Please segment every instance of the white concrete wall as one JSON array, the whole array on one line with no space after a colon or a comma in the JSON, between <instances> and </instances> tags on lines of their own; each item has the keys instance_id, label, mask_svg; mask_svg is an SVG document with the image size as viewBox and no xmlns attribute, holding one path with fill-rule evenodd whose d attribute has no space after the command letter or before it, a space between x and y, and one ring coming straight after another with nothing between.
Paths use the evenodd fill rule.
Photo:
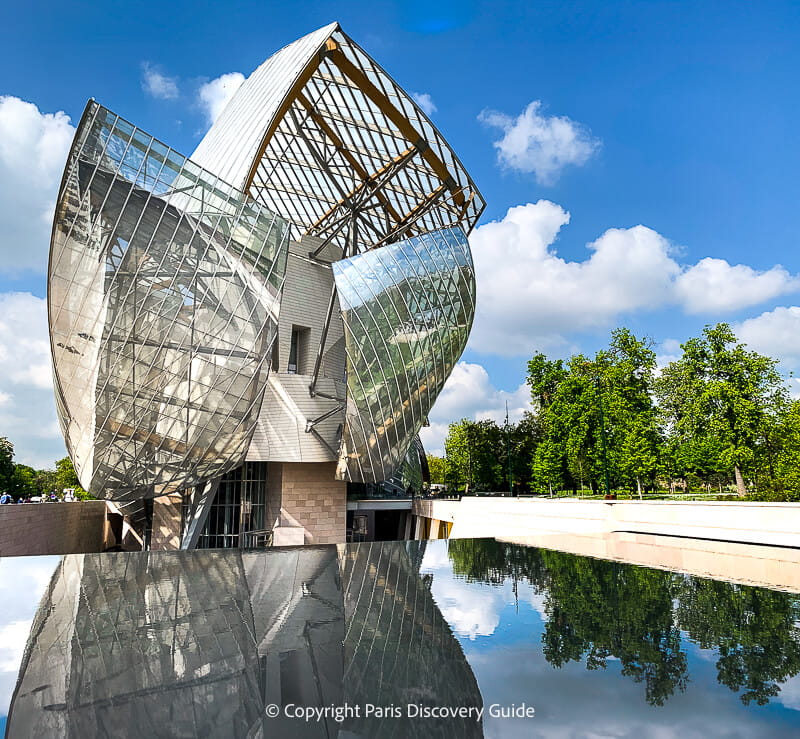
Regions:
<instances>
[{"instance_id":1,"label":"white concrete wall","mask_svg":"<svg viewBox=\"0 0 800 739\"><path fill-rule=\"evenodd\" d=\"M800 504L786 503L735 502L611 501L583 501L576 499L550 499L470 497L457 501L415 500L414 509L415 514L453 523L451 538L488 537L521 537L562 532L576 534L601 534L615 532L654 534L783 546L800 547Z\"/></svg>"}]
</instances>

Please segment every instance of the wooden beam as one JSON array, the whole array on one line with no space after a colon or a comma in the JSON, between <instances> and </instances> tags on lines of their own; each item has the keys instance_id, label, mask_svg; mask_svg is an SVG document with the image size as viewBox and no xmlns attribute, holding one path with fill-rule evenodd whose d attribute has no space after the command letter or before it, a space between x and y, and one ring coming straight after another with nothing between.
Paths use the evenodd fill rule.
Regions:
<instances>
[{"instance_id":1,"label":"wooden beam","mask_svg":"<svg viewBox=\"0 0 800 739\"><path fill-rule=\"evenodd\" d=\"M402 112L396 108L386 96L372 82L365 73L349 60L340 48L335 48L330 55L330 59L379 109L398 129L407 140L413 143L424 139ZM432 148L429 146L422 151L422 157L426 160L443 184L452 192L457 205L462 205L465 199L462 190L458 186L449 170Z\"/></svg>"},{"instance_id":2,"label":"wooden beam","mask_svg":"<svg viewBox=\"0 0 800 739\"><path fill-rule=\"evenodd\" d=\"M309 115L334 145L337 150L348 163L362 181L368 179L370 174L352 152L348 150L343 141L322 116L317 112L312 104L300 91L297 95L297 99L306 110ZM383 194L376 195L381 201L393 220L397 223L401 217L392 204Z\"/></svg>"},{"instance_id":3,"label":"wooden beam","mask_svg":"<svg viewBox=\"0 0 800 739\"><path fill-rule=\"evenodd\" d=\"M345 197L340 200L321 216L307 229L307 233L311 233L341 208L349 203L355 198L364 190L368 188L376 189L378 186L377 181L388 172L397 167L403 164L409 159L413 157L417 150L415 147L410 147L372 174L367 176L360 184L349 192Z\"/></svg>"}]
</instances>

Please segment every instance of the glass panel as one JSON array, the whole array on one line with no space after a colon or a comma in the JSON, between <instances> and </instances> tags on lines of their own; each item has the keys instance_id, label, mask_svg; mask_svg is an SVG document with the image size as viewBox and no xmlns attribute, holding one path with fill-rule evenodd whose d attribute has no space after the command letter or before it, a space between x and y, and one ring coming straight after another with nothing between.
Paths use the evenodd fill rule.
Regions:
<instances>
[{"instance_id":1,"label":"glass panel","mask_svg":"<svg viewBox=\"0 0 800 739\"><path fill-rule=\"evenodd\" d=\"M247 546L247 538L242 536L248 532L263 531L266 527L267 471L269 465L265 462L248 462L222 476L217 494L211 506L207 520L198 540L197 548L233 548Z\"/></svg>"},{"instance_id":2,"label":"glass panel","mask_svg":"<svg viewBox=\"0 0 800 739\"><path fill-rule=\"evenodd\" d=\"M122 501L173 492L219 475L241 463L254 429L263 396L285 270L288 236L286 223L137 128L92 102L84 115L68 163L57 212L52 249L49 300L56 387L67 445L83 486L96 494ZM224 537L238 535L238 523L229 520Z\"/></svg>"},{"instance_id":3,"label":"glass panel","mask_svg":"<svg viewBox=\"0 0 800 739\"><path fill-rule=\"evenodd\" d=\"M375 482L393 479L466 343L474 312L474 273L466 235L459 227L431 232L332 264L345 328L348 382L346 420L343 437L347 479L353 482Z\"/></svg>"}]
</instances>

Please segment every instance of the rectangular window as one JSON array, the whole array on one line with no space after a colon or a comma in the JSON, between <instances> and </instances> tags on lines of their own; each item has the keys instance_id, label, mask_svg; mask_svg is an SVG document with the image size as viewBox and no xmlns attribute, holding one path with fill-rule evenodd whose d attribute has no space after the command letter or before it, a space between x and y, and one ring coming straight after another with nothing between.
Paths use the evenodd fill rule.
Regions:
<instances>
[{"instance_id":1,"label":"rectangular window","mask_svg":"<svg viewBox=\"0 0 800 739\"><path fill-rule=\"evenodd\" d=\"M307 359L309 329L304 327L293 326L291 336L288 365L287 372L294 374L308 374Z\"/></svg>"}]
</instances>

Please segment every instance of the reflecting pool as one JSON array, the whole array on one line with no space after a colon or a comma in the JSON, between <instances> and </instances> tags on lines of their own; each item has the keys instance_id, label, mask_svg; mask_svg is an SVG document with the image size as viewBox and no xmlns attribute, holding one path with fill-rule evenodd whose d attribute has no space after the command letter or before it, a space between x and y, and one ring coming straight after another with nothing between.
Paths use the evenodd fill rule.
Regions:
<instances>
[{"instance_id":1,"label":"reflecting pool","mask_svg":"<svg viewBox=\"0 0 800 739\"><path fill-rule=\"evenodd\" d=\"M0 718L9 737L169 736L302 737L479 737L588 736L775 737L800 735L800 595L485 539L419 542L394 542L277 549L99 554L0 559Z\"/></svg>"}]
</instances>

